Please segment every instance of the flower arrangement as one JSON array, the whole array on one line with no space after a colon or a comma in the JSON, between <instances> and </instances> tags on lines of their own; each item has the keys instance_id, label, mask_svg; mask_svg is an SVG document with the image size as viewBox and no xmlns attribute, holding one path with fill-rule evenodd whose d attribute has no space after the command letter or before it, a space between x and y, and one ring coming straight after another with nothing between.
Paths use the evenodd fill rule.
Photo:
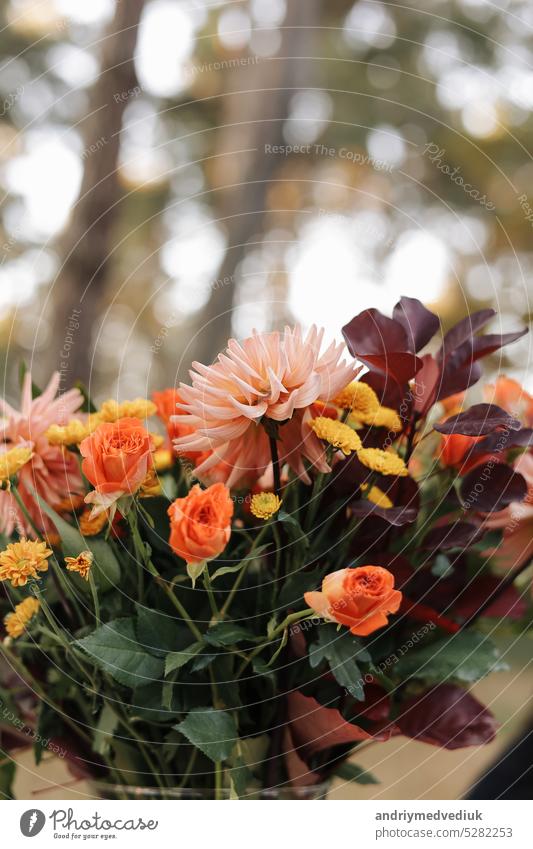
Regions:
<instances>
[{"instance_id":1,"label":"flower arrangement","mask_svg":"<svg viewBox=\"0 0 533 849\"><path fill-rule=\"evenodd\" d=\"M231 341L212 365L193 364L190 384L122 404L110 400L97 409L79 388L58 395L57 375L42 393L25 373L20 413L4 401L0 455L0 581L3 589L2 746L9 750L42 738L64 751L74 773L119 787L152 787L164 797L178 788L237 798L281 787L304 791L336 775L363 783L376 780L348 759L360 746L399 734L449 749L491 742L496 732L495 718L469 691L470 684L503 665L483 625L491 616L520 629L531 619L524 574L532 559L533 471L533 399L516 383L502 376L472 404L464 393L481 378L480 359L523 335L479 333L495 313L486 309L467 317L445 334L440 345L422 353L440 329L440 320L417 300L402 297L391 318L367 309L342 328L346 344L323 345L323 333L313 327L305 336L297 327ZM9 759L1 767L3 788L9 788L13 766ZM35 745L37 763L44 747Z\"/></svg>"}]
</instances>

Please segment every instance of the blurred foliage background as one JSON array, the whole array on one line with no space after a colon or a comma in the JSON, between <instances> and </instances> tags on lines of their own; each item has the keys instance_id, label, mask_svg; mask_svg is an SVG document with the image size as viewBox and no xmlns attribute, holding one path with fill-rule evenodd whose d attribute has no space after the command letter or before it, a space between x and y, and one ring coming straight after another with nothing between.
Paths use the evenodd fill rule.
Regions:
<instances>
[{"instance_id":1,"label":"blurred foliage background","mask_svg":"<svg viewBox=\"0 0 533 849\"><path fill-rule=\"evenodd\" d=\"M239 337L291 321L323 324L332 336L359 310L373 305L388 313L400 294L417 296L439 311L445 327L468 310L490 305L499 310L492 329L509 331L530 319L533 209L533 164L530 153L533 130L533 6L529 0L411 0L407 3L336 0L2 0L0 30L0 178L2 194L0 229L0 356L5 394L17 393L18 361L25 359L41 385L53 369L61 369L63 389L81 376L96 397L132 397L186 378L190 359L212 360L231 332ZM533 387L527 375L530 343L527 336L491 364Z\"/></svg>"}]
</instances>

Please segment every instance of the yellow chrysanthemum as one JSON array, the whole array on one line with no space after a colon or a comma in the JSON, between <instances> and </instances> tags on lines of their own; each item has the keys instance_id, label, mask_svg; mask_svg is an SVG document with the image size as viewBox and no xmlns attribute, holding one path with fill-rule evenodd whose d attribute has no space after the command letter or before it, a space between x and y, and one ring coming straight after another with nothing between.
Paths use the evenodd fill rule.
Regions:
<instances>
[{"instance_id":1,"label":"yellow chrysanthemum","mask_svg":"<svg viewBox=\"0 0 533 849\"><path fill-rule=\"evenodd\" d=\"M35 579L39 578L38 572L48 571L48 558L54 553L46 547L46 543L21 538L20 541L9 544L6 549L0 555L0 581L10 580L13 587L25 586L29 578Z\"/></svg>"},{"instance_id":2,"label":"yellow chrysanthemum","mask_svg":"<svg viewBox=\"0 0 533 849\"><path fill-rule=\"evenodd\" d=\"M88 581L94 558L93 552L85 550L76 557L65 557L65 563L68 571L79 573L80 577Z\"/></svg>"},{"instance_id":3,"label":"yellow chrysanthemum","mask_svg":"<svg viewBox=\"0 0 533 849\"><path fill-rule=\"evenodd\" d=\"M92 510L88 509L78 518L80 533L86 537L97 536L106 526L108 522L108 517L105 511L99 514L93 519L90 518Z\"/></svg>"},{"instance_id":4,"label":"yellow chrysanthemum","mask_svg":"<svg viewBox=\"0 0 533 849\"><path fill-rule=\"evenodd\" d=\"M155 449L160 449L163 444L165 443L165 438L160 434L151 432L150 435L152 438L153 444Z\"/></svg>"},{"instance_id":5,"label":"yellow chrysanthemum","mask_svg":"<svg viewBox=\"0 0 533 849\"><path fill-rule=\"evenodd\" d=\"M363 424L368 426L383 427L392 432L396 433L402 431L402 423L400 417L394 409L382 406L376 410L367 414L356 412L350 415L349 419L350 423Z\"/></svg>"},{"instance_id":6,"label":"yellow chrysanthemum","mask_svg":"<svg viewBox=\"0 0 533 849\"><path fill-rule=\"evenodd\" d=\"M254 494L251 500L250 507L250 512L256 517L265 520L270 519L274 514L278 512L282 504L282 500L274 492L264 492L260 493Z\"/></svg>"},{"instance_id":7,"label":"yellow chrysanthemum","mask_svg":"<svg viewBox=\"0 0 533 849\"><path fill-rule=\"evenodd\" d=\"M153 457L154 467L156 471L161 472L166 471L172 467L174 463L174 456L172 451L168 449L159 449L154 452Z\"/></svg>"},{"instance_id":8,"label":"yellow chrysanthemum","mask_svg":"<svg viewBox=\"0 0 533 849\"><path fill-rule=\"evenodd\" d=\"M367 496L367 500L379 507L387 509L393 507L393 503L389 497L377 486L371 486ZM365 493L368 489L368 484L362 484L360 488Z\"/></svg>"},{"instance_id":9,"label":"yellow chrysanthemum","mask_svg":"<svg viewBox=\"0 0 533 849\"><path fill-rule=\"evenodd\" d=\"M360 462L365 466L384 475L392 475L404 477L408 475L408 471L401 457L393 452L385 451L375 448L363 448L357 452L357 456Z\"/></svg>"},{"instance_id":10,"label":"yellow chrysanthemum","mask_svg":"<svg viewBox=\"0 0 533 849\"><path fill-rule=\"evenodd\" d=\"M58 446L78 445L89 435L89 431L86 425L78 419L73 419L63 426L55 424L49 427L45 435L51 445Z\"/></svg>"},{"instance_id":11,"label":"yellow chrysanthemum","mask_svg":"<svg viewBox=\"0 0 533 849\"><path fill-rule=\"evenodd\" d=\"M40 602L36 599L32 597L28 597L15 606L14 611L6 615L4 619L5 628L8 635L13 638L18 638L24 633L29 622L38 611L40 607Z\"/></svg>"},{"instance_id":12,"label":"yellow chrysanthemum","mask_svg":"<svg viewBox=\"0 0 533 849\"><path fill-rule=\"evenodd\" d=\"M11 449L0 455L0 482L8 481L17 474L24 465L31 460L33 453L31 448L24 446L20 446Z\"/></svg>"},{"instance_id":13,"label":"yellow chrysanthemum","mask_svg":"<svg viewBox=\"0 0 533 849\"><path fill-rule=\"evenodd\" d=\"M327 417L317 417L310 422L310 426L318 438L343 451L344 455L349 455L353 451L357 451L361 449L362 445L360 438L354 430L345 424Z\"/></svg>"},{"instance_id":14,"label":"yellow chrysanthemum","mask_svg":"<svg viewBox=\"0 0 533 849\"><path fill-rule=\"evenodd\" d=\"M87 417L85 422L75 418L68 421L66 425L62 426L55 424L49 427L45 435L51 445L64 446L78 445L96 429L102 420L98 414L92 414Z\"/></svg>"},{"instance_id":15,"label":"yellow chrysanthemum","mask_svg":"<svg viewBox=\"0 0 533 849\"><path fill-rule=\"evenodd\" d=\"M157 407L152 401L142 398L138 398L132 401L126 401L119 403L113 399L108 400L101 405L98 415L101 421L112 423L122 418L137 418L143 420L152 416L157 412Z\"/></svg>"},{"instance_id":16,"label":"yellow chrysanthemum","mask_svg":"<svg viewBox=\"0 0 533 849\"><path fill-rule=\"evenodd\" d=\"M375 412L379 407L379 400L374 390L366 383L359 381L354 381L347 385L331 402L337 406L354 412L358 411L366 415Z\"/></svg>"}]
</instances>

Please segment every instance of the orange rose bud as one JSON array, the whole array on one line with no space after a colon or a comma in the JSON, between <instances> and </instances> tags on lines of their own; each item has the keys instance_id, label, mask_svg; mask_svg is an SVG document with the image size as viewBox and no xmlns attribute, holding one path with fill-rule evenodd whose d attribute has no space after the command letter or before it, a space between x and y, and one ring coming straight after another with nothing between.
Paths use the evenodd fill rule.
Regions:
<instances>
[{"instance_id":1,"label":"orange rose bud","mask_svg":"<svg viewBox=\"0 0 533 849\"><path fill-rule=\"evenodd\" d=\"M81 442L80 451L83 457L82 468L84 474L98 493L107 495L114 493L127 493L132 494L137 491L145 479L153 464L152 454L153 448L153 439L138 418L122 418L113 423L103 423L88 437Z\"/></svg>"},{"instance_id":2,"label":"orange rose bud","mask_svg":"<svg viewBox=\"0 0 533 849\"><path fill-rule=\"evenodd\" d=\"M352 634L359 636L368 636L376 630L388 624L387 615L398 611L402 598L402 593L394 588L394 577L387 569L377 566L368 565L356 568L347 568L331 573L324 578L321 592L307 592L304 596L306 603L320 616L326 619L349 627Z\"/></svg>"},{"instance_id":3,"label":"orange rose bud","mask_svg":"<svg viewBox=\"0 0 533 849\"><path fill-rule=\"evenodd\" d=\"M171 525L169 543L174 552L189 564L213 559L224 550L230 538L231 532L231 521L234 510L234 505L228 488L223 483L216 483L204 490L196 484L185 498L176 499L168 509Z\"/></svg>"}]
</instances>

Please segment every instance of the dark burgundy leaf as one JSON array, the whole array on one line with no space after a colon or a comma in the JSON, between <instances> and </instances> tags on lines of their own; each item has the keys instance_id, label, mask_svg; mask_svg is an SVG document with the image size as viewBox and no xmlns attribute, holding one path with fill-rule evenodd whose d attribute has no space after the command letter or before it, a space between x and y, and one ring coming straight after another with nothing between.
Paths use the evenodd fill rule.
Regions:
<instances>
[{"instance_id":1,"label":"dark burgundy leaf","mask_svg":"<svg viewBox=\"0 0 533 849\"><path fill-rule=\"evenodd\" d=\"M402 296L393 311L393 319L404 327L407 334L409 345L409 350L416 352L423 348L435 334L439 330L440 324L439 318L422 304L418 299Z\"/></svg>"},{"instance_id":2,"label":"dark burgundy leaf","mask_svg":"<svg viewBox=\"0 0 533 849\"><path fill-rule=\"evenodd\" d=\"M395 380L385 374L375 371L368 371L361 380L374 389L382 405L398 410L402 409L402 418L405 420L410 417L410 400L405 391L405 387L401 387Z\"/></svg>"},{"instance_id":3,"label":"dark burgundy leaf","mask_svg":"<svg viewBox=\"0 0 533 849\"><path fill-rule=\"evenodd\" d=\"M476 437L486 435L501 427L514 430L520 430L521 423L507 412L497 405L483 403L474 405L467 410L451 417L444 422L435 424L434 429L442 434L459 434Z\"/></svg>"},{"instance_id":4,"label":"dark burgundy leaf","mask_svg":"<svg viewBox=\"0 0 533 849\"><path fill-rule=\"evenodd\" d=\"M454 749L476 745L481 745L491 742L495 736L497 725L492 713L470 694L456 685L445 683L413 697L401 706L401 711L396 723L405 736L448 749Z\"/></svg>"},{"instance_id":5,"label":"dark burgundy leaf","mask_svg":"<svg viewBox=\"0 0 533 849\"><path fill-rule=\"evenodd\" d=\"M506 334L490 334L473 337L466 341L455 350L451 356L451 360L455 365L460 365L480 359L519 339L527 333L529 329L525 328L521 330Z\"/></svg>"},{"instance_id":6,"label":"dark burgundy leaf","mask_svg":"<svg viewBox=\"0 0 533 849\"><path fill-rule=\"evenodd\" d=\"M437 393L436 400L444 399L450 396L466 390L479 381L482 375L482 369L479 363L475 362L471 362L461 368L456 367L449 359L443 369Z\"/></svg>"},{"instance_id":7,"label":"dark burgundy leaf","mask_svg":"<svg viewBox=\"0 0 533 849\"><path fill-rule=\"evenodd\" d=\"M492 318L497 314L493 309L484 309L467 316L454 326L445 334L442 345L437 356L441 361L445 361L448 357L452 356L461 344L468 340Z\"/></svg>"},{"instance_id":8,"label":"dark burgundy leaf","mask_svg":"<svg viewBox=\"0 0 533 849\"><path fill-rule=\"evenodd\" d=\"M461 494L464 509L470 509L485 513L501 510L513 502L521 502L526 497L528 490L524 477L505 464L493 464L487 463L476 467L464 477L461 486Z\"/></svg>"},{"instance_id":9,"label":"dark burgundy leaf","mask_svg":"<svg viewBox=\"0 0 533 849\"><path fill-rule=\"evenodd\" d=\"M366 518L370 516L381 518L389 524L398 527L414 522L416 520L418 511L415 507L402 506L387 508L383 508L368 501L362 499L349 504L352 515Z\"/></svg>"},{"instance_id":10,"label":"dark burgundy leaf","mask_svg":"<svg viewBox=\"0 0 533 849\"><path fill-rule=\"evenodd\" d=\"M383 354L370 354L362 353L357 355L358 359L373 370L392 376L395 381L400 385L406 384L422 367L422 360L412 353L390 351Z\"/></svg>"},{"instance_id":11,"label":"dark burgundy leaf","mask_svg":"<svg viewBox=\"0 0 533 849\"><path fill-rule=\"evenodd\" d=\"M457 521L452 523L433 528L425 537L420 548L427 550L436 551L444 551L456 548L466 548L471 545L483 535L484 531L480 526L470 523Z\"/></svg>"},{"instance_id":12,"label":"dark burgundy leaf","mask_svg":"<svg viewBox=\"0 0 533 849\"><path fill-rule=\"evenodd\" d=\"M341 329L351 354L359 359L361 354L369 354L382 355L387 352L398 351L408 351L408 337L402 325L374 309L367 309L356 316Z\"/></svg>"},{"instance_id":13,"label":"dark burgundy leaf","mask_svg":"<svg viewBox=\"0 0 533 849\"><path fill-rule=\"evenodd\" d=\"M527 604L516 587L512 584L500 593L501 584L506 576L500 578L485 573L477 576L468 582L464 590L454 604L453 611L454 615L467 620L477 612L493 594L495 598L494 602L484 612L482 616L515 619L521 619L527 611Z\"/></svg>"},{"instance_id":14,"label":"dark burgundy leaf","mask_svg":"<svg viewBox=\"0 0 533 849\"><path fill-rule=\"evenodd\" d=\"M429 605L422 603L413 601L404 594L402 600L400 610L405 616L416 621L424 623L432 623L446 632L452 634L457 633L460 629L460 625L448 617L444 616Z\"/></svg>"},{"instance_id":15,"label":"dark burgundy leaf","mask_svg":"<svg viewBox=\"0 0 533 849\"><path fill-rule=\"evenodd\" d=\"M414 389L414 398L415 410L422 415L427 412L436 400L439 387L441 373L439 365L432 355L427 354L421 357L423 365L416 375Z\"/></svg>"},{"instance_id":16,"label":"dark burgundy leaf","mask_svg":"<svg viewBox=\"0 0 533 849\"><path fill-rule=\"evenodd\" d=\"M328 500L335 499L351 499L363 483L369 479L369 470L358 460L357 455L354 453L347 458L335 464L327 485L326 494Z\"/></svg>"},{"instance_id":17,"label":"dark burgundy leaf","mask_svg":"<svg viewBox=\"0 0 533 849\"><path fill-rule=\"evenodd\" d=\"M483 454L488 453L500 453L514 447L531 447L533 444L533 429L529 428L523 428L517 431L510 430L492 433L482 440L476 443L473 447L473 453L479 453Z\"/></svg>"},{"instance_id":18,"label":"dark burgundy leaf","mask_svg":"<svg viewBox=\"0 0 533 849\"><path fill-rule=\"evenodd\" d=\"M306 760L315 753L333 746L371 739L371 735L359 726L346 722L337 709L323 707L315 698L304 696L300 691L294 691L288 694L287 705L288 720L292 738L296 748L300 749L300 755Z\"/></svg>"},{"instance_id":19,"label":"dark burgundy leaf","mask_svg":"<svg viewBox=\"0 0 533 849\"><path fill-rule=\"evenodd\" d=\"M373 556L372 564L382 566L387 569L394 575L395 581L395 588L403 591L408 582L410 582L414 574L414 570L412 565L408 559L403 555L385 551L377 551Z\"/></svg>"},{"instance_id":20,"label":"dark burgundy leaf","mask_svg":"<svg viewBox=\"0 0 533 849\"><path fill-rule=\"evenodd\" d=\"M410 351L409 338L402 324L385 316L377 310L371 309L362 312L343 327L343 334L351 354L373 370L389 375L400 385L405 383L413 377L422 365L421 361Z\"/></svg>"}]
</instances>

